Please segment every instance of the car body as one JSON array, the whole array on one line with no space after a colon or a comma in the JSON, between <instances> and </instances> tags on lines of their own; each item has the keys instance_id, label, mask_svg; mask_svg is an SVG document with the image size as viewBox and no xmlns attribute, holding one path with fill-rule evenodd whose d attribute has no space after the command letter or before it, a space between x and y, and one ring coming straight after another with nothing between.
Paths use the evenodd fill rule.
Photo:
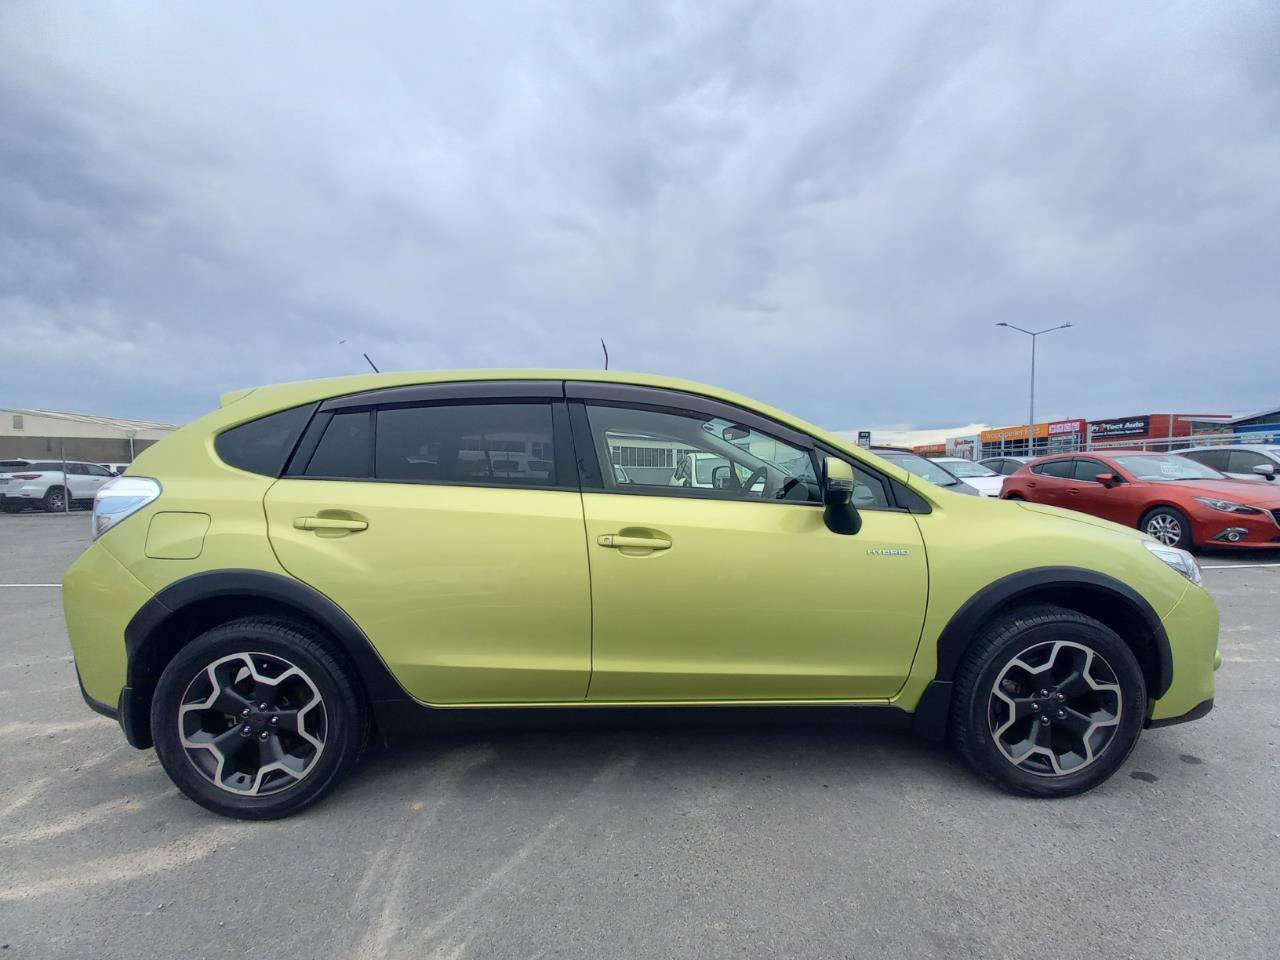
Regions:
<instances>
[{"instance_id":1,"label":"car body","mask_svg":"<svg viewBox=\"0 0 1280 960\"><path fill-rule=\"evenodd\" d=\"M64 499L69 492L71 503L86 503L93 500L99 488L113 475L99 464L79 461L65 461L66 473L63 472L64 461L34 460L25 462L24 466L0 467L0 511L15 512L29 508L57 512L67 508Z\"/></svg>"},{"instance_id":2,"label":"car body","mask_svg":"<svg viewBox=\"0 0 1280 960\"><path fill-rule=\"evenodd\" d=\"M98 494L93 541L64 576L63 603L82 692L91 708L117 719L134 747L155 747L165 770L191 799L225 816L282 817L321 797L353 763L361 745L503 708L517 725L534 709L580 711L618 707L818 707L952 741L983 776L1024 795L1065 795L1093 787L1122 764L1142 728L1198 718L1212 707L1219 618L1190 555L1118 527L1050 508L956 495L801 419L727 391L674 378L600 371L459 371L368 375L264 387L225 395L222 407L160 440ZM737 477L723 488L673 486L664 476L639 477L637 464L673 464L685 450L728 459Z\"/></svg>"},{"instance_id":3,"label":"car body","mask_svg":"<svg viewBox=\"0 0 1280 960\"><path fill-rule=\"evenodd\" d=\"M973 496L981 495L977 489L962 480L944 466L939 465L937 460L926 458L909 449L885 446L873 446L871 451L889 462L899 466L911 473L950 492Z\"/></svg>"},{"instance_id":4,"label":"car body","mask_svg":"<svg viewBox=\"0 0 1280 960\"><path fill-rule=\"evenodd\" d=\"M1076 510L1142 530L1162 542L1184 548L1207 545L1247 548L1280 548L1280 487L1232 479L1179 454L1116 451L1067 454L1042 458L1007 478L1002 496Z\"/></svg>"},{"instance_id":5,"label":"car body","mask_svg":"<svg viewBox=\"0 0 1280 960\"><path fill-rule=\"evenodd\" d=\"M958 457L935 457L932 461L941 465L962 482L975 489L982 495L995 498L1000 496L1003 484L1003 476L989 467L979 463Z\"/></svg>"},{"instance_id":6,"label":"car body","mask_svg":"<svg viewBox=\"0 0 1280 960\"><path fill-rule=\"evenodd\" d=\"M1272 444L1242 444L1233 445L1205 446L1192 448L1178 453L1233 479L1261 482L1280 482L1280 446Z\"/></svg>"},{"instance_id":7,"label":"car body","mask_svg":"<svg viewBox=\"0 0 1280 960\"><path fill-rule=\"evenodd\" d=\"M980 459L978 463L989 468L994 472L1003 476L1009 475L1020 469L1026 464L1035 459L1031 457L1002 455Z\"/></svg>"}]
</instances>

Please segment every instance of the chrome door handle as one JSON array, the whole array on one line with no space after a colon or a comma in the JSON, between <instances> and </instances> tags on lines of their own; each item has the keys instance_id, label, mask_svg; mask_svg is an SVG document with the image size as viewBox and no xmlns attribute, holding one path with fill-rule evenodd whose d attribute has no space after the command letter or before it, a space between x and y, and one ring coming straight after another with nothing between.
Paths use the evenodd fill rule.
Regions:
<instances>
[{"instance_id":1,"label":"chrome door handle","mask_svg":"<svg viewBox=\"0 0 1280 960\"><path fill-rule=\"evenodd\" d=\"M302 530L330 530L361 531L367 529L368 525L367 521L350 519L321 517L300 517L293 520L293 527Z\"/></svg>"},{"instance_id":2,"label":"chrome door handle","mask_svg":"<svg viewBox=\"0 0 1280 960\"><path fill-rule=\"evenodd\" d=\"M662 550L669 549L672 544L669 539L616 535L601 535L596 539L599 546L611 548L630 548L656 550Z\"/></svg>"}]
</instances>

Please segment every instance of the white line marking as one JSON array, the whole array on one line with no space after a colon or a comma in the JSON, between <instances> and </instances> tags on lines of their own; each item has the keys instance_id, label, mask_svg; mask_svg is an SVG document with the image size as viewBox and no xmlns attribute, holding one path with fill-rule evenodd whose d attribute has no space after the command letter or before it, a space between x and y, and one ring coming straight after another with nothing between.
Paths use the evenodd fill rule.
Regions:
<instances>
[{"instance_id":1,"label":"white line marking","mask_svg":"<svg viewBox=\"0 0 1280 960\"><path fill-rule=\"evenodd\" d=\"M1201 570L1239 569L1250 568L1280 568L1280 563L1256 563L1254 564L1240 564L1218 565L1202 565Z\"/></svg>"},{"instance_id":2,"label":"white line marking","mask_svg":"<svg viewBox=\"0 0 1280 960\"><path fill-rule=\"evenodd\" d=\"M62 584L54 583L2 583L0 588L60 588Z\"/></svg>"}]
</instances>

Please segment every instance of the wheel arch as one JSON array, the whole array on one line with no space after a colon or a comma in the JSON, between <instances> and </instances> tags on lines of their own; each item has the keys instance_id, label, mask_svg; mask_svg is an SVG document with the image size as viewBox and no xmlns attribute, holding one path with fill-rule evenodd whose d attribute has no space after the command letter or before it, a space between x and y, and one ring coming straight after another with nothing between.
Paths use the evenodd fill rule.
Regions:
<instances>
[{"instance_id":1,"label":"wheel arch","mask_svg":"<svg viewBox=\"0 0 1280 960\"><path fill-rule=\"evenodd\" d=\"M978 591L956 611L937 639L937 671L915 711L914 728L924 736L938 740L946 737L953 679L958 666L983 625L1012 608L1031 603L1048 603L1088 615L1112 629L1132 651L1141 666L1150 699L1162 697L1172 683L1172 653L1167 634L1159 617L1145 598L1125 582L1097 571L1070 567L1043 567L1023 571L1001 578Z\"/></svg>"},{"instance_id":2,"label":"wheel arch","mask_svg":"<svg viewBox=\"0 0 1280 960\"><path fill-rule=\"evenodd\" d=\"M333 600L306 584L284 575L249 569L229 569L198 573L178 580L158 592L137 612L124 631L128 663L126 681L119 707L120 721L129 743L140 748L151 747L150 710L156 682L167 664L186 644L213 626L250 616L272 616L306 625L324 636L354 674L353 679L368 701L377 725L380 704L410 699L358 625Z\"/></svg>"}]
</instances>

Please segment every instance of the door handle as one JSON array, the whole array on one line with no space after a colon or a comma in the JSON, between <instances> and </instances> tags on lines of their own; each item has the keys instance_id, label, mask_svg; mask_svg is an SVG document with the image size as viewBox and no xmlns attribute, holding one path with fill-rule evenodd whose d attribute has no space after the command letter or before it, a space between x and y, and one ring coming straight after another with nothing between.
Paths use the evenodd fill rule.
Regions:
<instances>
[{"instance_id":1,"label":"door handle","mask_svg":"<svg viewBox=\"0 0 1280 960\"><path fill-rule=\"evenodd\" d=\"M627 548L657 550L669 549L672 545L671 541L663 538L644 537L617 535L600 535L597 540L599 546L611 548Z\"/></svg>"},{"instance_id":2,"label":"door handle","mask_svg":"<svg viewBox=\"0 0 1280 960\"><path fill-rule=\"evenodd\" d=\"M293 527L302 530L327 530L360 531L367 529L368 523L362 520L322 517L300 517L293 520Z\"/></svg>"}]
</instances>

